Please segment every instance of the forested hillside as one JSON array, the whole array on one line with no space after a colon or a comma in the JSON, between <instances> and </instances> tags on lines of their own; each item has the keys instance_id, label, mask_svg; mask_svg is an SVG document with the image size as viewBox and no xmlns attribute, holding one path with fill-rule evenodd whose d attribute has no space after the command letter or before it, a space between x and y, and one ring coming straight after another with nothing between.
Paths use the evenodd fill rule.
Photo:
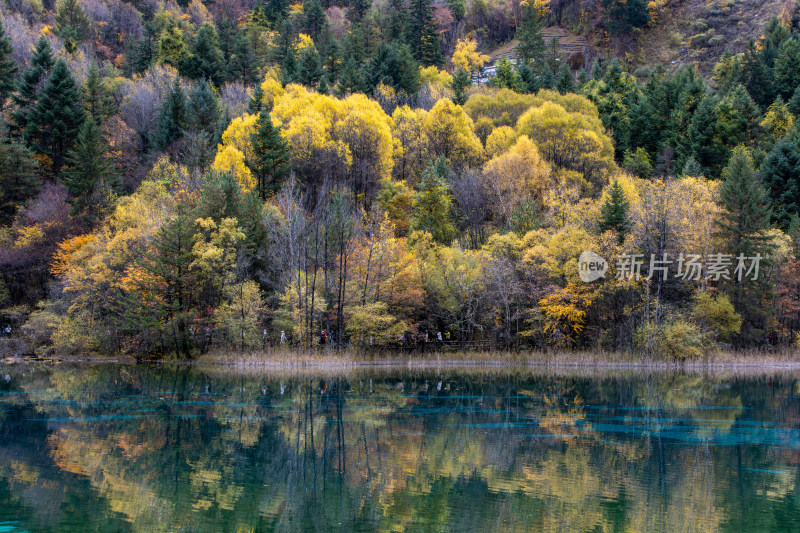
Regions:
<instances>
[{"instance_id":1,"label":"forested hillside","mask_svg":"<svg viewBox=\"0 0 800 533\"><path fill-rule=\"evenodd\" d=\"M1 9L0 98L3 106L0 151L0 351L11 354L118 353L190 357L213 349L259 349L268 345L345 347L482 342L484 346L624 350L666 357L695 357L717 347L757 347L800 344L800 133L794 123L800 109L800 40L796 5L764 3L750 18L746 0L721 5L670 41L682 51L675 60L658 35L698 4L633 1L358 0L342 3L231 0L176 2L104 0L9 0ZM552 39L555 23L590 45L573 50ZM489 52L504 44L510 56L489 67Z\"/></svg>"}]
</instances>

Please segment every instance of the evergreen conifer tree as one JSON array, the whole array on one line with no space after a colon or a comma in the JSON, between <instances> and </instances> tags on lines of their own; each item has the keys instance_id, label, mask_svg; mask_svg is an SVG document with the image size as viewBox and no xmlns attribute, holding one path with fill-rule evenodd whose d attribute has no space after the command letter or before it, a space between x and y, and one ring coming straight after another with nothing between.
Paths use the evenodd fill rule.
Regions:
<instances>
[{"instance_id":1,"label":"evergreen conifer tree","mask_svg":"<svg viewBox=\"0 0 800 533\"><path fill-rule=\"evenodd\" d=\"M321 78L322 72L319 56L314 46L308 46L301 51L298 64L296 81L304 85L311 87L315 87Z\"/></svg>"},{"instance_id":2,"label":"evergreen conifer tree","mask_svg":"<svg viewBox=\"0 0 800 533\"><path fill-rule=\"evenodd\" d=\"M158 47L157 58L160 63L167 63L184 72L191 63L191 54L186 43L183 33L171 17L165 28L161 32L158 41Z\"/></svg>"},{"instance_id":3,"label":"evergreen conifer tree","mask_svg":"<svg viewBox=\"0 0 800 533\"><path fill-rule=\"evenodd\" d=\"M686 141L682 149L685 159L692 155L705 171L717 169L720 162L719 151L715 139L715 126L716 120L715 111L717 99L709 95L702 100L694 113L690 123L686 137Z\"/></svg>"},{"instance_id":4,"label":"evergreen conifer tree","mask_svg":"<svg viewBox=\"0 0 800 533\"><path fill-rule=\"evenodd\" d=\"M408 43L416 60L423 65L441 65L443 61L439 36L432 14L432 5L431 0L411 0L410 6L408 30Z\"/></svg>"},{"instance_id":5,"label":"evergreen conifer tree","mask_svg":"<svg viewBox=\"0 0 800 533\"><path fill-rule=\"evenodd\" d=\"M762 163L759 173L763 184L767 188L774 207L774 217L785 229L792 216L800 215L800 133L796 130L774 144Z\"/></svg>"},{"instance_id":6,"label":"evergreen conifer tree","mask_svg":"<svg viewBox=\"0 0 800 533\"><path fill-rule=\"evenodd\" d=\"M466 90L471 84L471 79L469 74L464 68L460 68L454 73L451 85L454 92L453 101L458 105L464 105L467 99Z\"/></svg>"},{"instance_id":7,"label":"evergreen conifer tree","mask_svg":"<svg viewBox=\"0 0 800 533\"><path fill-rule=\"evenodd\" d=\"M16 107L12 115L14 122L13 132L24 132L28 122L28 117L35 106L41 81L47 78L55 62L49 42L42 35L37 43L31 58L31 67L24 73L17 91L12 98Z\"/></svg>"},{"instance_id":8,"label":"evergreen conifer tree","mask_svg":"<svg viewBox=\"0 0 800 533\"><path fill-rule=\"evenodd\" d=\"M0 110L4 107L6 100L16 87L15 78L18 68L12 56L13 50L9 39L5 34L2 24L0 24Z\"/></svg>"},{"instance_id":9,"label":"evergreen conifer tree","mask_svg":"<svg viewBox=\"0 0 800 533\"><path fill-rule=\"evenodd\" d=\"M316 41L322 32L324 27L327 23L325 12L319 0L303 0L303 6L304 24L306 33Z\"/></svg>"},{"instance_id":10,"label":"evergreen conifer tree","mask_svg":"<svg viewBox=\"0 0 800 533\"><path fill-rule=\"evenodd\" d=\"M434 162L423 172L421 181L413 198L413 212L410 224L411 231L425 231L430 233L435 241L446 246L450 245L456 234L456 229L452 220L452 199L450 193L450 186L448 178L449 169L443 156Z\"/></svg>"},{"instance_id":11,"label":"evergreen conifer tree","mask_svg":"<svg viewBox=\"0 0 800 533\"><path fill-rule=\"evenodd\" d=\"M92 62L90 66L86 82L82 90L85 110L88 116L95 120L99 127L105 119L113 114L114 108L112 100L105 86L96 63Z\"/></svg>"},{"instance_id":12,"label":"evergreen conifer tree","mask_svg":"<svg viewBox=\"0 0 800 533\"><path fill-rule=\"evenodd\" d=\"M556 83L556 89L562 94L573 92L575 92L575 83L573 73L565 61L560 67Z\"/></svg>"},{"instance_id":13,"label":"evergreen conifer tree","mask_svg":"<svg viewBox=\"0 0 800 533\"><path fill-rule=\"evenodd\" d=\"M624 190L617 179L610 185L608 197L601 207L601 214L599 222L599 227L601 231L613 231L617 233L619 245L623 244L629 228L628 220L629 202Z\"/></svg>"},{"instance_id":14,"label":"evergreen conifer tree","mask_svg":"<svg viewBox=\"0 0 800 533\"><path fill-rule=\"evenodd\" d=\"M164 149L182 136L187 124L186 97L177 77L172 89L160 107L157 122L157 128L155 134L155 147L160 150Z\"/></svg>"},{"instance_id":15,"label":"evergreen conifer tree","mask_svg":"<svg viewBox=\"0 0 800 533\"><path fill-rule=\"evenodd\" d=\"M58 176L65 161L66 153L72 145L85 118L79 92L65 62L59 59L56 63L46 85L39 94L35 108L31 111L25 133L27 139L31 140L37 153L49 156L52 162L52 169Z\"/></svg>"},{"instance_id":16,"label":"evergreen conifer tree","mask_svg":"<svg viewBox=\"0 0 800 533\"><path fill-rule=\"evenodd\" d=\"M743 68L746 81L746 88L748 92L752 97L760 106L765 107L774 100L776 93L774 71L765 63L764 54L758 51L755 44L751 41L745 53Z\"/></svg>"},{"instance_id":17,"label":"evergreen conifer tree","mask_svg":"<svg viewBox=\"0 0 800 533\"><path fill-rule=\"evenodd\" d=\"M193 77L206 79L217 85L221 84L225 79L225 67L223 54L219 42L219 37L215 27L211 23L207 22L201 26L197 32L194 44L192 60L191 59Z\"/></svg>"},{"instance_id":18,"label":"evergreen conifer tree","mask_svg":"<svg viewBox=\"0 0 800 533\"><path fill-rule=\"evenodd\" d=\"M67 154L67 162L69 166L64 171L65 176L64 183L72 197L71 202L74 214L82 212L89 207L99 207L106 203L114 183L114 177L113 166L107 154L108 148L102 137L102 133L95 120L87 119L82 126L74 146ZM91 215L99 215L96 209L91 209Z\"/></svg>"},{"instance_id":19,"label":"evergreen conifer tree","mask_svg":"<svg viewBox=\"0 0 800 533\"><path fill-rule=\"evenodd\" d=\"M516 49L517 58L519 62L538 69L536 63L540 61L544 54L546 48L542 32L544 19L543 14L535 1L529 1L524 4L519 25L516 31L516 37L519 43Z\"/></svg>"},{"instance_id":20,"label":"evergreen conifer tree","mask_svg":"<svg viewBox=\"0 0 800 533\"><path fill-rule=\"evenodd\" d=\"M350 57L345 62L339 74L339 79L337 87L337 92L341 95L352 93L363 92L364 81L363 80L363 74L358 64L354 58Z\"/></svg>"},{"instance_id":21,"label":"evergreen conifer tree","mask_svg":"<svg viewBox=\"0 0 800 533\"><path fill-rule=\"evenodd\" d=\"M405 42L407 27L408 12L405 5L404 0L390 0L388 7L389 11L387 19L386 37L388 42Z\"/></svg>"},{"instance_id":22,"label":"evergreen conifer tree","mask_svg":"<svg viewBox=\"0 0 800 533\"><path fill-rule=\"evenodd\" d=\"M745 279L739 283L733 275L726 287L736 310L742 316L743 324L740 341L744 343L761 342L771 301L772 287L764 275L774 246L772 237L768 232L770 228L770 213L767 192L758 180L750 152L742 146L736 148L722 174L723 182L719 189L719 204L722 209L716 222L718 238L727 246L725 252L736 258L740 256L750 258L760 254L761 258L759 266L760 274L759 280Z\"/></svg>"},{"instance_id":23,"label":"evergreen conifer tree","mask_svg":"<svg viewBox=\"0 0 800 533\"><path fill-rule=\"evenodd\" d=\"M221 122L223 118L223 110L221 102L214 92L208 81L204 80L195 82L188 96L186 111L186 121L188 126L196 131L201 131L207 133L210 137L215 138L218 132L222 127Z\"/></svg>"},{"instance_id":24,"label":"evergreen conifer tree","mask_svg":"<svg viewBox=\"0 0 800 533\"><path fill-rule=\"evenodd\" d=\"M11 223L17 212L17 208L29 199L35 196L41 188L42 182L38 174L39 164L30 151L23 143L16 139L5 138L0 144L0 225L7 225Z\"/></svg>"},{"instance_id":25,"label":"evergreen conifer tree","mask_svg":"<svg viewBox=\"0 0 800 533\"><path fill-rule=\"evenodd\" d=\"M778 51L778 55L774 62L775 86L777 93L785 99L789 99L800 84L800 42L795 38L790 38L783 41Z\"/></svg>"},{"instance_id":26,"label":"evergreen conifer tree","mask_svg":"<svg viewBox=\"0 0 800 533\"><path fill-rule=\"evenodd\" d=\"M281 67L281 81L284 85L296 82L298 77L298 68L297 61L294 49L288 49L285 55Z\"/></svg>"},{"instance_id":27,"label":"evergreen conifer tree","mask_svg":"<svg viewBox=\"0 0 800 533\"><path fill-rule=\"evenodd\" d=\"M268 111L263 107L256 123L256 131L251 138L255 160L248 165L257 179L257 188L262 199L266 198L279 190L288 171L289 150L286 141L282 136L279 128L274 126Z\"/></svg>"},{"instance_id":28,"label":"evergreen conifer tree","mask_svg":"<svg viewBox=\"0 0 800 533\"><path fill-rule=\"evenodd\" d=\"M89 36L92 25L92 21L87 15L77 0L62 0L58 4L55 16L56 30L57 34L61 37L64 42L65 48L69 53L74 53L78 45L85 41Z\"/></svg>"},{"instance_id":29,"label":"evergreen conifer tree","mask_svg":"<svg viewBox=\"0 0 800 533\"><path fill-rule=\"evenodd\" d=\"M248 105L248 112L252 114L258 114L264 106L263 100L264 96L264 92L261 86L262 85L258 85L253 93Z\"/></svg>"}]
</instances>

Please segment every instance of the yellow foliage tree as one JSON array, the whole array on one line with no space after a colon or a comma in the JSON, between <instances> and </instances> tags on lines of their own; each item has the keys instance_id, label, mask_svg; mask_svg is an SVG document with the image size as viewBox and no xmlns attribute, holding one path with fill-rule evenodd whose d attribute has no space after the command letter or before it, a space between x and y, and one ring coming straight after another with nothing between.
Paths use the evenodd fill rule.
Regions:
<instances>
[{"instance_id":1,"label":"yellow foliage tree","mask_svg":"<svg viewBox=\"0 0 800 533\"><path fill-rule=\"evenodd\" d=\"M513 128L506 126L501 126L491 131L486 141L486 152L488 157L494 158L506 152L516 141L517 135Z\"/></svg>"},{"instance_id":2,"label":"yellow foliage tree","mask_svg":"<svg viewBox=\"0 0 800 533\"><path fill-rule=\"evenodd\" d=\"M544 157L558 167L582 173L585 179L592 184L602 186L607 182L610 173L615 167L613 142L606 132L598 116L568 111L559 104L547 101L540 106L531 108L520 117L516 129L518 134L528 136L536 143Z\"/></svg>"},{"instance_id":3,"label":"yellow foliage tree","mask_svg":"<svg viewBox=\"0 0 800 533\"><path fill-rule=\"evenodd\" d=\"M246 193L253 189L257 184L257 180L252 174L246 163L246 159L244 153L232 146L228 146L220 145L214 161L212 165L212 169L222 172L229 172L234 178L239 185L242 192Z\"/></svg>"},{"instance_id":4,"label":"yellow foliage tree","mask_svg":"<svg viewBox=\"0 0 800 533\"><path fill-rule=\"evenodd\" d=\"M576 283L572 283L547 295L539 301L539 306L543 319L544 332L550 335L550 341L557 346L565 346L574 345L585 326L587 311L593 301L588 291L587 286Z\"/></svg>"},{"instance_id":5,"label":"yellow foliage tree","mask_svg":"<svg viewBox=\"0 0 800 533\"><path fill-rule=\"evenodd\" d=\"M485 165L483 175L483 186L492 200L491 209L503 227L508 227L512 213L519 207L526 198L533 199L541 208L544 191L550 183L551 175L551 165L542 159L536 146L528 137L523 135L508 152L493 159Z\"/></svg>"},{"instance_id":6,"label":"yellow foliage tree","mask_svg":"<svg viewBox=\"0 0 800 533\"><path fill-rule=\"evenodd\" d=\"M455 50L451 58L451 62L456 69L461 68L469 72L476 72L482 68L484 64L490 60L490 57L477 51L477 41L470 37L466 37L457 41Z\"/></svg>"},{"instance_id":7,"label":"yellow foliage tree","mask_svg":"<svg viewBox=\"0 0 800 533\"><path fill-rule=\"evenodd\" d=\"M393 175L396 180L405 181L412 185L417 184L428 162L428 140L424 124L427 111L420 109L413 109L405 105L396 108L392 115L393 124L392 135L394 142L394 156Z\"/></svg>"},{"instance_id":8,"label":"yellow foliage tree","mask_svg":"<svg viewBox=\"0 0 800 533\"><path fill-rule=\"evenodd\" d=\"M424 119L425 132L429 143L429 158L433 160L443 155L450 165L457 168L467 168L479 165L484 160L484 151L480 141L473 131L473 122L460 106L458 106L448 99L438 101Z\"/></svg>"}]
</instances>

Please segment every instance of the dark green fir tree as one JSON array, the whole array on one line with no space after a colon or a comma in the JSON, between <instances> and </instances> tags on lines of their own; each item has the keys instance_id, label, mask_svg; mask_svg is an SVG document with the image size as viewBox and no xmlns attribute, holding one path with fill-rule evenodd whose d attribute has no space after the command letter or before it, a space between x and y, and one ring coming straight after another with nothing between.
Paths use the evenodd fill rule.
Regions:
<instances>
[{"instance_id":1,"label":"dark green fir tree","mask_svg":"<svg viewBox=\"0 0 800 533\"><path fill-rule=\"evenodd\" d=\"M619 244L624 243L625 238L629 230L628 211L629 213L629 202L624 190L617 179L611 185L608 192L608 197L601 207L601 212L598 224L601 231L611 231L616 232Z\"/></svg>"},{"instance_id":2,"label":"dark green fir tree","mask_svg":"<svg viewBox=\"0 0 800 533\"><path fill-rule=\"evenodd\" d=\"M176 78L172 89L165 99L160 108L157 120L157 126L154 139L154 144L157 150L163 150L183 135L187 125L186 97L178 79Z\"/></svg>"},{"instance_id":3,"label":"dark green fir tree","mask_svg":"<svg viewBox=\"0 0 800 533\"><path fill-rule=\"evenodd\" d=\"M253 148L254 160L248 165L257 179L257 188L262 199L272 195L279 190L288 171L289 150L286 142L281 133L279 128L273 125L269 112L263 107L256 123L256 131L251 138Z\"/></svg>"},{"instance_id":4,"label":"dark green fir tree","mask_svg":"<svg viewBox=\"0 0 800 533\"><path fill-rule=\"evenodd\" d=\"M82 105L79 91L64 61L59 59L56 63L46 85L40 93L35 107L30 113L25 135L31 142L36 153L48 156L51 160L53 172L58 176L64 164L66 154L72 146L80 128L85 119L85 113Z\"/></svg>"}]
</instances>

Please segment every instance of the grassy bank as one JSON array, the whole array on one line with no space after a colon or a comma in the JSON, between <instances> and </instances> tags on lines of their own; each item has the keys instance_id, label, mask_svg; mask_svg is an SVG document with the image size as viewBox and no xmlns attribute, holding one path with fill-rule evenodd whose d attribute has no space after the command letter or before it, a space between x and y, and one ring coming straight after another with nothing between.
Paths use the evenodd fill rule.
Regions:
<instances>
[{"instance_id":1,"label":"grassy bank","mask_svg":"<svg viewBox=\"0 0 800 533\"><path fill-rule=\"evenodd\" d=\"M358 367L393 367L400 366L417 368L460 367L491 368L513 368L540 367L553 369L578 367L590 369L667 369L751 368L800 369L800 350L787 348L774 351L758 350L711 352L700 358L684 360L666 359L631 351L547 351L478 351L420 352L333 350L298 351L290 349L268 348L250 352L213 351L188 361L170 358L146 360L141 363L193 364L242 368L285 369L350 369ZM134 363L135 359L128 357L106 357L87 354L83 356L58 356L46 358L7 357L0 360L0 364L12 364L31 361L61 363Z\"/></svg>"},{"instance_id":2,"label":"grassy bank","mask_svg":"<svg viewBox=\"0 0 800 533\"><path fill-rule=\"evenodd\" d=\"M800 367L800 351L789 348L770 352L757 350L712 352L701 358L686 360L679 360L649 357L637 352L574 351L462 351L417 353L382 351L371 352L322 350L310 352L301 352L284 349L269 349L250 352L215 352L204 355L196 359L196 363L242 366L313 367L338 367L403 365L419 367L432 366L538 366L555 367L559 366L677 368L720 366L753 366Z\"/></svg>"}]
</instances>

